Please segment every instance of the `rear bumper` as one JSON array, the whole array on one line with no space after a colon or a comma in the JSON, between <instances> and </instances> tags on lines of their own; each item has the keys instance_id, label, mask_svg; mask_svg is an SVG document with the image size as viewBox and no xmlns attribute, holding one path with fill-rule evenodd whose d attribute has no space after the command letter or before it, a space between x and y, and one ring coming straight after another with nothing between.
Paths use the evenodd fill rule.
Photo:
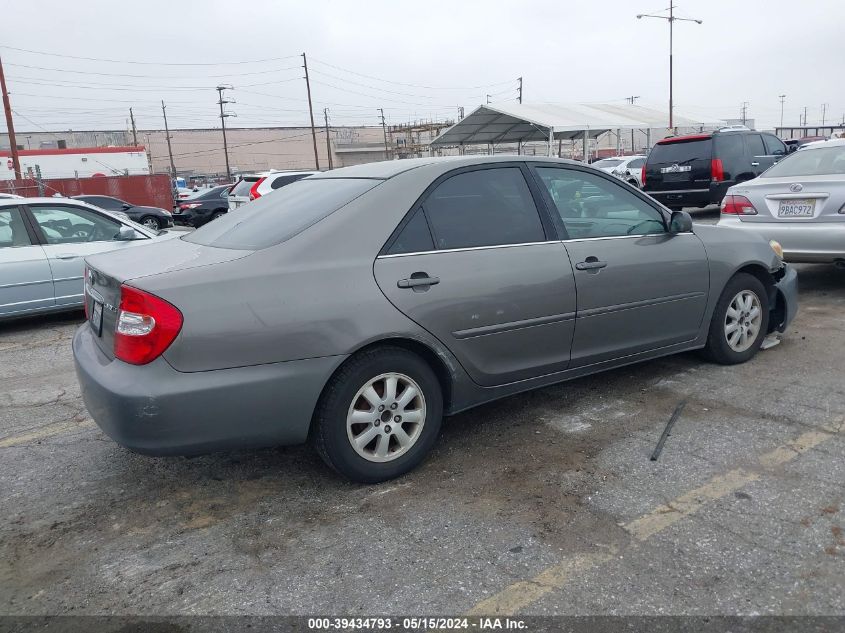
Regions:
<instances>
[{"instance_id":1,"label":"rear bumper","mask_svg":"<svg viewBox=\"0 0 845 633\"><path fill-rule=\"evenodd\" d=\"M727 189L735 183L731 181L709 183L709 188L654 191L648 190L648 183L644 191L667 207L702 207L710 205L719 205L724 197Z\"/></svg>"},{"instance_id":2,"label":"rear bumper","mask_svg":"<svg viewBox=\"0 0 845 633\"><path fill-rule=\"evenodd\" d=\"M344 357L336 356L214 371L185 373L176 371L161 357L146 366L136 366L107 358L97 346L88 323L78 329L73 339L73 351L76 371L86 407L100 428L117 443L137 452L152 455L190 455L230 449L302 443L307 437L313 411L324 385Z\"/></svg>"},{"instance_id":3,"label":"rear bumper","mask_svg":"<svg viewBox=\"0 0 845 633\"><path fill-rule=\"evenodd\" d=\"M718 223L719 226L727 226L757 234L768 240L774 240L780 243L784 249L784 261L796 263L830 263L845 258L845 222L765 222L743 221L737 217L722 215Z\"/></svg>"},{"instance_id":4,"label":"rear bumper","mask_svg":"<svg viewBox=\"0 0 845 633\"><path fill-rule=\"evenodd\" d=\"M793 266L785 265L785 273L783 277L776 285L776 289L783 303L783 321L774 328L778 331L783 332L797 315L798 307L798 298L797 273Z\"/></svg>"}]
</instances>

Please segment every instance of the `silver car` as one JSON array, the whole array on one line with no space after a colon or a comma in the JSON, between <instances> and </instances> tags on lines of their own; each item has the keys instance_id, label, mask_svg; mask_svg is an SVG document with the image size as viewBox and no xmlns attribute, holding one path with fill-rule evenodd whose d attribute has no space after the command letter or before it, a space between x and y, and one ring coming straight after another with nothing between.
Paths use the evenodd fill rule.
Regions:
<instances>
[{"instance_id":1,"label":"silver car","mask_svg":"<svg viewBox=\"0 0 845 633\"><path fill-rule=\"evenodd\" d=\"M845 267L845 140L838 139L811 143L791 154L752 180L730 187L722 204L719 225L745 230L779 242L782 246L784 259L791 262L804 262L835 263L840 267Z\"/></svg>"},{"instance_id":2,"label":"silver car","mask_svg":"<svg viewBox=\"0 0 845 633\"><path fill-rule=\"evenodd\" d=\"M84 257L104 251L117 250L170 238L174 235L149 230L135 223L88 204L64 198L20 198L16 199L0 199L0 320L39 313L78 309L83 306L83 285Z\"/></svg>"},{"instance_id":3,"label":"silver car","mask_svg":"<svg viewBox=\"0 0 845 633\"><path fill-rule=\"evenodd\" d=\"M183 237L148 247L143 259L122 251L90 257L86 290L90 321L75 333L73 351L84 400L95 421L117 442L139 452L158 455L196 453L222 449L311 442L329 465L354 481L374 482L396 477L417 465L434 445L443 417L507 395L669 354L700 348L720 364L750 360L768 332L783 331L796 312L795 271L784 264L767 241L738 231L693 225L687 213L669 211L620 179L582 164L557 159L479 156L388 161L333 170L293 183Z\"/></svg>"}]
</instances>

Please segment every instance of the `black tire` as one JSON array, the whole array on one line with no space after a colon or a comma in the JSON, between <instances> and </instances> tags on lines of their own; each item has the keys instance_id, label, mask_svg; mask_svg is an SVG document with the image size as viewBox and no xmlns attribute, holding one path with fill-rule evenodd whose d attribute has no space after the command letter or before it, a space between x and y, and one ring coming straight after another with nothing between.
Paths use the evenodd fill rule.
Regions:
<instances>
[{"instance_id":1,"label":"black tire","mask_svg":"<svg viewBox=\"0 0 845 633\"><path fill-rule=\"evenodd\" d=\"M759 279L749 273L738 273L730 279L723 290L715 309L710 326L706 345L702 352L709 361L727 365L743 363L749 360L757 353L768 330L769 315L768 294L764 285ZM759 329L751 345L743 351L737 351L730 346L725 330L728 308L735 297L743 291L751 291L757 296L762 314Z\"/></svg>"},{"instance_id":2,"label":"black tire","mask_svg":"<svg viewBox=\"0 0 845 633\"><path fill-rule=\"evenodd\" d=\"M147 226L148 221L149 223L148 228L153 229L152 223L155 222L155 230L161 230L162 226L161 221L157 218L153 216L143 216L139 221L142 225Z\"/></svg>"},{"instance_id":3,"label":"black tire","mask_svg":"<svg viewBox=\"0 0 845 633\"><path fill-rule=\"evenodd\" d=\"M434 446L441 427L443 407L441 387L436 375L425 361L415 354L399 347L383 347L363 352L349 359L332 378L325 388L315 411L311 432L311 440L317 452L327 464L344 477L359 483L377 483L398 477L417 467ZM385 462L369 461L355 451L347 434L347 415L359 390L376 377L389 372L401 373L412 379L421 389L425 402L425 417L417 439L404 454Z\"/></svg>"},{"instance_id":4,"label":"black tire","mask_svg":"<svg viewBox=\"0 0 845 633\"><path fill-rule=\"evenodd\" d=\"M226 211L224 211L218 210L213 213L210 219L210 221L212 221L216 220L225 215L226 215Z\"/></svg>"}]
</instances>

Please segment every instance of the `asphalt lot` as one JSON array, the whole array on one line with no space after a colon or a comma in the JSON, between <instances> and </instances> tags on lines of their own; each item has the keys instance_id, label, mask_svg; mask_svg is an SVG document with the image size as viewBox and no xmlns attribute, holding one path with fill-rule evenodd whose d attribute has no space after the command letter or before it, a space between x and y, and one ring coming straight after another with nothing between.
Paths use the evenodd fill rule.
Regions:
<instances>
[{"instance_id":1,"label":"asphalt lot","mask_svg":"<svg viewBox=\"0 0 845 633\"><path fill-rule=\"evenodd\" d=\"M420 469L402 479L377 486L356 486L335 478L307 446L182 458L152 458L131 454L106 438L86 415L73 371L69 339L83 317L78 314L29 319L0 326L0 614L451 614L468 613L573 614L845 614L845 395L842 354L845 347L845 274L829 266L799 266L801 311L779 345L736 368L706 364L693 353L666 358L509 398L448 419L436 450ZM677 403L689 401L657 462L648 458Z\"/></svg>"}]
</instances>

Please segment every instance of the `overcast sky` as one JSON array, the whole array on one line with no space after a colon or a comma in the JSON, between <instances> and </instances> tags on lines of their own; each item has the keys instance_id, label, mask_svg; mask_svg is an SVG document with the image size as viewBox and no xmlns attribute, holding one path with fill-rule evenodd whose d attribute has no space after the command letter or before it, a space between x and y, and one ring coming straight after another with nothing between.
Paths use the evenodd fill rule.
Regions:
<instances>
[{"instance_id":1,"label":"overcast sky","mask_svg":"<svg viewBox=\"0 0 845 633\"><path fill-rule=\"evenodd\" d=\"M320 124L327 106L332 124L379 124L377 108L383 108L389 124L421 118L455 118L459 104L468 112L491 96L492 102L516 99L517 77L524 77L524 102L623 102L628 95L640 96L638 104L668 107L668 26L664 20L636 19L636 13L660 13L669 0L594 0L590 2L558 0L428 0L424 2L385 0L279 2L254 0L248 2L147 0L140 4L98 0L7 3L0 47L18 131L126 128L129 106L134 107L138 128L162 128L160 101L165 99L172 128L219 127L216 84L232 84L230 110L238 115L226 122L233 127L305 124L309 120L300 53L308 55L315 115ZM823 103L829 104L827 121L841 121L845 112L845 85L843 81L845 4L832 0L677 0L676 16L701 18L703 25L683 21L675 24L675 102L678 115L688 112L720 118L738 117L742 102L749 101L748 114L761 128L779 123L779 94L786 94L784 123L796 125L805 105L809 124L820 122Z\"/></svg>"}]
</instances>

